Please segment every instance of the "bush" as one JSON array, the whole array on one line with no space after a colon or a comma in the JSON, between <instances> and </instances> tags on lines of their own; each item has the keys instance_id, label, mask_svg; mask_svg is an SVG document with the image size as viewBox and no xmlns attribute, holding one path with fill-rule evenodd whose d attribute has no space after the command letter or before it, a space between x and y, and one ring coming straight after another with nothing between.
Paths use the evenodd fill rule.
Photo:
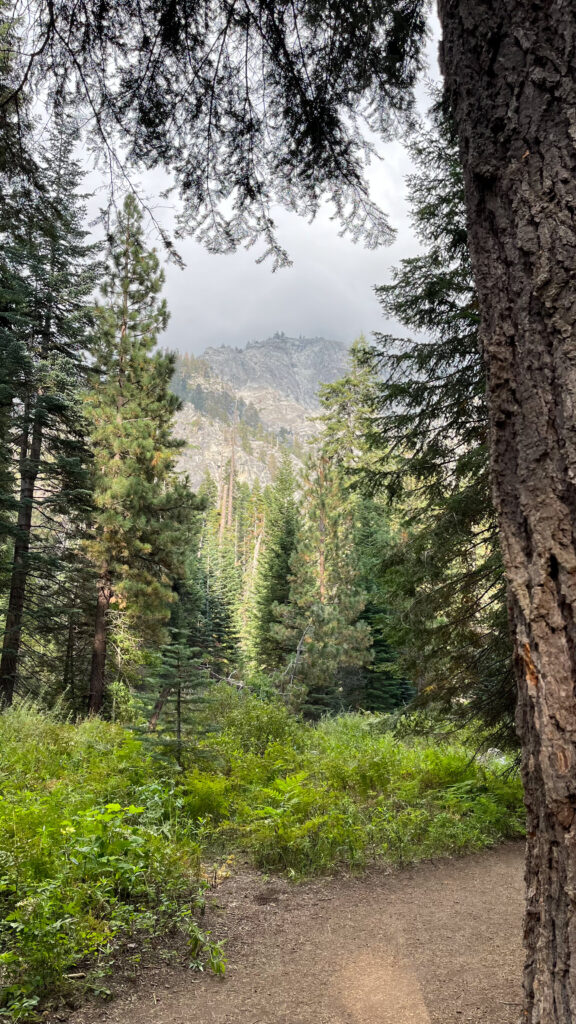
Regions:
<instances>
[{"instance_id":1,"label":"bush","mask_svg":"<svg viewBox=\"0 0 576 1024\"><path fill-rule=\"evenodd\" d=\"M191 914L201 895L199 847L187 839L176 775L165 768L163 777L158 779L158 768L133 737L120 728L92 719L77 727L52 721L30 708L19 707L0 716L0 865L1 1013L16 1020L29 1016L46 995L65 995L71 987L68 976L80 961L110 953L119 937L136 933L143 937L178 923L198 957L199 930ZM217 954L205 936L206 955L215 961Z\"/></svg>"},{"instance_id":2,"label":"bush","mask_svg":"<svg viewBox=\"0 0 576 1024\"><path fill-rule=\"evenodd\" d=\"M222 949L198 929L193 913L202 899L202 858L227 858L235 851L244 851L256 865L295 877L330 872L341 866L357 869L371 861L395 864L479 849L522 834L524 817L520 781L502 776L502 764L477 764L468 748L451 737L433 746L425 735L402 741L364 715L344 715L312 725L296 720L281 704L227 691L216 695L220 732L203 738L197 764L185 771L153 754L129 731L93 718L77 726L60 723L23 706L0 715L0 975L3 989L0 1014L15 1020L29 1019L46 998L67 994L80 963L90 985L90 965L114 956L114 949L128 934L142 939L177 927L187 936L191 960L223 971Z\"/></svg>"},{"instance_id":3,"label":"bush","mask_svg":"<svg viewBox=\"0 0 576 1024\"><path fill-rule=\"evenodd\" d=\"M374 729L369 715L349 714L322 721L316 726L285 717L279 707L239 697L224 716L222 732L215 742L218 750L225 753L228 817L218 824L216 815L207 838L224 852L232 846L248 852L259 867L285 871L294 876L328 872L340 866L357 867L375 859L398 865L434 856L477 850L524 834L524 811L519 778L503 779L501 766L482 766L475 761L470 750L453 740L431 748L426 737L412 738L409 744L400 741L389 731Z\"/></svg>"}]
</instances>

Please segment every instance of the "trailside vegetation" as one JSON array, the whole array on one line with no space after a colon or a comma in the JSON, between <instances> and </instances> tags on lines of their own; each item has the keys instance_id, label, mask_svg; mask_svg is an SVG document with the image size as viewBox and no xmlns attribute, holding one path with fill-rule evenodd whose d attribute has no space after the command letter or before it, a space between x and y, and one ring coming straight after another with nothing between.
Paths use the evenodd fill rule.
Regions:
<instances>
[{"instance_id":1,"label":"trailside vegetation","mask_svg":"<svg viewBox=\"0 0 576 1024\"><path fill-rule=\"evenodd\" d=\"M29 1020L58 999L71 998L76 974L86 992L106 989L103 980L128 940L143 944L177 929L191 964L223 971L222 948L198 924L207 861L218 866L236 853L294 878L372 862L399 864L443 853L470 851L522 833L520 789L509 752L492 754L481 764L473 755L493 741L470 670L481 640L499 639L481 603L472 603L482 581L498 596L500 570L486 503L485 422L472 313L469 332L457 320L433 333L452 301L467 324L473 300L463 239L445 209L454 153L438 134L436 197L423 259L402 267L385 294L389 310L410 327L428 322L432 336L425 347L408 341L398 358L382 338L374 349L361 338L353 346L348 376L324 389L322 414L300 471L291 449L278 442L270 482L249 484L238 472L239 410L228 408L229 446L217 481L207 475L198 495L189 490L173 428L182 379L174 381L175 357L160 348L168 317L160 256L146 242L142 210L131 192L115 215L106 240L97 247L86 242L81 176L72 156L75 136L64 120L56 121L47 157L44 193L24 175L11 180L0 202L3 250L0 261L4 313L0 321L6 376L0 392L0 1011L11 1020ZM445 721L411 714L410 703L419 691L434 692ZM443 544L443 524L458 521L458 542L450 551ZM436 406L426 410L422 379L436 382ZM442 449L437 434L438 418L450 418L449 440ZM455 730L464 701L468 731Z\"/></svg>"},{"instance_id":2,"label":"trailside vegetation","mask_svg":"<svg viewBox=\"0 0 576 1024\"><path fill-rule=\"evenodd\" d=\"M181 954L190 966L205 966L221 974L225 967L225 950L198 922L210 864L223 865L238 852L266 870L280 870L294 878L372 863L405 864L427 857L480 849L523 833L522 793L518 779L503 776L500 762L477 763L460 737L399 740L386 730L386 719L367 715L342 716L313 725L297 720L282 703L236 693L226 686L212 694L212 710L204 709L204 722L216 715L220 731L203 736L195 753L177 748L178 758L158 757L158 749L124 728L93 717L75 726L24 705L12 708L0 718L0 743L3 755L0 771L0 856L3 862L0 973L3 1016L14 1021L31 1020L42 1007L86 993L107 994L108 976L119 962L137 964L142 948L162 934L180 935ZM163 678L174 684L175 660Z\"/></svg>"}]
</instances>

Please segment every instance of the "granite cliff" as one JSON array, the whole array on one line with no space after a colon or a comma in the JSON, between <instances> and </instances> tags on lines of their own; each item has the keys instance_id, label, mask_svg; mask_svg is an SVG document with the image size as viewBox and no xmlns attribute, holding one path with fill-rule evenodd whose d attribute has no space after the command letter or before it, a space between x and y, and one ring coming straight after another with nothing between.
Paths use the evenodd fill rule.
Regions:
<instances>
[{"instance_id":1,"label":"granite cliff","mask_svg":"<svg viewBox=\"0 0 576 1024\"><path fill-rule=\"evenodd\" d=\"M208 349L199 357L184 355L178 357L173 386L184 404L177 417L177 434L187 443L181 457L181 466L188 472L193 486L198 487L207 471L218 481L225 469L233 448L237 477L252 484L257 478L263 485L271 481L283 448L288 446L297 465L303 461L308 443L316 431L314 419L319 410L318 392L321 385L336 380L346 372L348 349L344 344L322 338L289 338L281 333L270 338L250 343L243 349L222 346Z\"/></svg>"}]
</instances>

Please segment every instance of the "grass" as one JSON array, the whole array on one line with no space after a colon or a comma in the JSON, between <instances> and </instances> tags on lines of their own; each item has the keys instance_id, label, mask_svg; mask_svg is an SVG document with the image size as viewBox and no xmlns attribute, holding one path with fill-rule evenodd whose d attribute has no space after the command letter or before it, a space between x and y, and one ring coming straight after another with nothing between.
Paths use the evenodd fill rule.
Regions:
<instances>
[{"instance_id":1,"label":"grass","mask_svg":"<svg viewBox=\"0 0 576 1024\"><path fill-rule=\"evenodd\" d=\"M423 738L398 741L373 716L347 715L310 726L294 720L282 706L225 690L218 694L210 714L220 720L220 731L204 739L184 770L124 729L93 719L76 726L58 722L30 708L16 708L0 717L0 979L2 983L0 1013L12 1020L31 1019L47 1000L66 997L75 981L68 976L86 972L85 985L102 991L101 970L128 937L141 941L176 927L187 936L191 963L223 971L223 950L198 928L196 911L202 902L202 862L243 851L257 866L297 877L332 871L342 866L360 868L373 860L400 865L428 857L477 850L523 833L524 814L519 780L502 777L502 766L479 765L464 744L443 742L436 746Z\"/></svg>"}]
</instances>

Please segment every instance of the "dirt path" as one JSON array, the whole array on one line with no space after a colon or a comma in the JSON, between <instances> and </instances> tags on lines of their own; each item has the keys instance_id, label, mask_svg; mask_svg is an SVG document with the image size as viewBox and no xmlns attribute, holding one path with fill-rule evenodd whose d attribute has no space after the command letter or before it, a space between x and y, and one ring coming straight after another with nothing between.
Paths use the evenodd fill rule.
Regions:
<instances>
[{"instance_id":1,"label":"dirt path","mask_svg":"<svg viewBox=\"0 0 576 1024\"><path fill-rule=\"evenodd\" d=\"M363 877L326 880L297 887L245 873L229 880L217 891L220 908L210 922L215 932L227 935L229 966L225 981L179 969L150 970L134 989L103 1009L86 1009L73 1015L74 1024L284 1024L515 1024L519 1015L521 962L522 848L516 845L461 859L423 865L393 875L375 871Z\"/></svg>"}]
</instances>

